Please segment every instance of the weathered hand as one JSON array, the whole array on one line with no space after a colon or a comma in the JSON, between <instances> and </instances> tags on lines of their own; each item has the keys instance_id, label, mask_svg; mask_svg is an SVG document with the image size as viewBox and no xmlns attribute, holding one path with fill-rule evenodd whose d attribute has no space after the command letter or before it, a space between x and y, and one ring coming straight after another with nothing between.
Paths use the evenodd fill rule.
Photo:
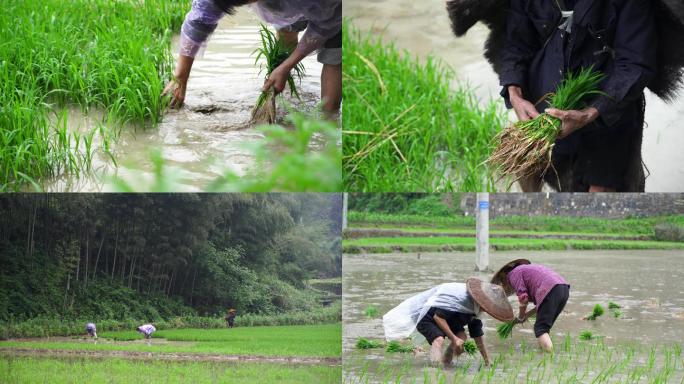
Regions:
<instances>
[{"instance_id":1,"label":"weathered hand","mask_svg":"<svg viewBox=\"0 0 684 384\"><path fill-rule=\"evenodd\" d=\"M561 130L559 131L558 138L562 139L597 119L599 115L598 109L592 107L581 110L571 110L565 111L552 108L547 109L545 112L551 116L558 118L562 121Z\"/></svg>"},{"instance_id":2,"label":"weathered hand","mask_svg":"<svg viewBox=\"0 0 684 384\"><path fill-rule=\"evenodd\" d=\"M290 68L283 64L281 64L270 74L268 78L265 82L262 90L265 92L269 90L272 86L275 90L276 94L281 93L284 89L286 85L290 72Z\"/></svg>"},{"instance_id":3,"label":"weathered hand","mask_svg":"<svg viewBox=\"0 0 684 384\"><path fill-rule=\"evenodd\" d=\"M514 324L521 324L525 322L526 320L526 318L522 317L516 317L514 320Z\"/></svg>"},{"instance_id":4,"label":"weathered hand","mask_svg":"<svg viewBox=\"0 0 684 384\"><path fill-rule=\"evenodd\" d=\"M452 341L451 345L456 356L458 356L464 352L464 341L457 337L455 337Z\"/></svg>"},{"instance_id":5,"label":"weathered hand","mask_svg":"<svg viewBox=\"0 0 684 384\"><path fill-rule=\"evenodd\" d=\"M523 97L521 88L516 86L509 86L509 99L512 106L517 116L520 121L527 121L536 118L539 114L534 105Z\"/></svg>"},{"instance_id":6,"label":"weathered hand","mask_svg":"<svg viewBox=\"0 0 684 384\"><path fill-rule=\"evenodd\" d=\"M185 97L187 86L187 80L178 79L174 78L167 84L161 95L163 97L171 94L171 99L170 108L179 108L183 105Z\"/></svg>"}]
</instances>

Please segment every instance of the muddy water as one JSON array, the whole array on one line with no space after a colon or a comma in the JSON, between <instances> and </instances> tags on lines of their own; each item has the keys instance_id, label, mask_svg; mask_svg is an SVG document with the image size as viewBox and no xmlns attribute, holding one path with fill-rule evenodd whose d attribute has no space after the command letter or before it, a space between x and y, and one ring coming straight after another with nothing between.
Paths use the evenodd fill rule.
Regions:
<instances>
[{"instance_id":1,"label":"muddy water","mask_svg":"<svg viewBox=\"0 0 684 384\"><path fill-rule=\"evenodd\" d=\"M491 255L491 266L495 268L512 259L529 257L533 262L549 265L567 279L571 285L570 300L552 330L552 336L558 344L566 333L576 337L584 329L605 337L606 344L638 343L642 345L667 344L684 340L684 287L680 282L684 276L684 254L680 251L573 251L569 252L517 252L495 253ZM429 358L420 352L417 356L400 357L385 355L382 350L358 351L353 346L359 337L383 339L383 330L381 320L382 315L408 297L443 282L462 282L471 275L489 279L491 274L474 273L474 255L470 253L445 253L403 254L376 254L344 255L343 301L343 354L346 377L355 377L365 364L380 364L387 368L409 367L420 373ZM515 330L513 339L503 342L496 337L495 328L500 323L484 314L486 342L491 356L523 343L535 344L531 323ZM594 305L601 302L605 308L610 300L622 306L623 318L615 319L607 312L599 321L591 322L582 319L591 312ZM364 312L368 305L376 307L379 314L376 319L366 319ZM419 337L413 341L426 349L427 344Z\"/></svg>"},{"instance_id":2,"label":"muddy water","mask_svg":"<svg viewBox=\"0 0 684 384\"><path fill-rule=\"evenodd\" d=\"M406 49L422 58L431 55L439 58L456 70L458 81L467 83L476 88L476 94L483 103L493 98L499 98L500 89L497 77L482 55L482 47L488 33L487 27L480 24L471 29L465 37L459 39L455 38L451 31L444 0L413 1L409 0L344 0L344 15L353 19L353 24L386 40L394 41L399 49ZM672 104L666 104L647 91L647 107L646 120L648 127L645 132L643 148L644 160L651 174L646 183L646 192L684 192L684 170L680 165L684 163L684 152L678 149L684 142L684 132L681 121L684 117L684 95ZM515 118L514 114L509 114L511 119Z\"/></svg>"},{"instance_id":3,"label":"muddy water","mask_svg":"<svg viewBox=\"0 0 684 384\"><path fill-rule=\"evenodd\" d=\"M259 94L263 79L259 66L254 64L253 52L259 45L259 20L251 10L242 7L237 14L222 20L209 43L203 58L195 61L188 86L184 108L178 111L169 111L157 129L140 130L133 127L108 127L112 130L120 130L120 136L112 145L112 152L118 163L118 169L105 153L97 152L93 161L94 175L80 178L63 177L49 182L45 187L48 191L111 191L110 180L114 174L133 185L151 185L154 173L154 165L149 155L152 149L160 150L175 183L181 191L193 191L200 190L229 169L241 175L253 164L254 160L249 148L263 139L263 135L249 124L251 110ZM286 98L300 110L313 111L319 100L321 66L313 55L304 60L307 76L301 83L299 89L302 101ZM89 131L98 125L101 120L101 114L92 112L85 116L76 109L69 112L69 126L71 130ZM178 39L174 39L173 52L177 52ZM283 120L284 112L280 107L279 120Z\"/></svg>"}]
</instances>

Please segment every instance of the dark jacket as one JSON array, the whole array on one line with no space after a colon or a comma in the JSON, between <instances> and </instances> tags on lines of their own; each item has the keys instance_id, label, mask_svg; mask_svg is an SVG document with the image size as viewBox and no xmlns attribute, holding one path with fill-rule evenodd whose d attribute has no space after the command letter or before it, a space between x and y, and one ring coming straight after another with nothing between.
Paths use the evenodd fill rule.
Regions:
<instances>
[{"instance_id":1,"label":"dark jacket","mask_svg":"<svg viewBox=\"0 0 684 384\"><path fill-rule=\"evenodd\" d=\"M518 85L522 87L525 98L533 103L554 90L568 71L573 71L593 65L607 76L600 88L610 97L598 97L589 103L598 109L600 117L596 122L577 132L599 129L616 131L641 127L643 122L638 118L644 89L656 74L657 40L652 5L650 0L525 0L511 0L507 23L507 37L501 53L502 63L500 81L503 88L502 95L510 109L507 90L508 85ZM574 9L572 28L570 33L558 27L564 22L559 5ZM559 141L557 148L564 152L572 152L577 139L573 133L568 139ZM537 106L541 113L548 105L543 102Z\"/></svg>"}]
</instances>

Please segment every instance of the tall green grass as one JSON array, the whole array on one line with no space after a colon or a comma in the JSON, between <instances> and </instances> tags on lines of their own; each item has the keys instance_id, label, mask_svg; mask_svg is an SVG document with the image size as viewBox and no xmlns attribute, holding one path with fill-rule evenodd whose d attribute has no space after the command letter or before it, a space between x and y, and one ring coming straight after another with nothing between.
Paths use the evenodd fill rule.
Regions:
<instances>
[{"instance_id":1,"label":"tall green grass","mask_svg":"<svg viewBox=\"0 0 684 384\"><path fill-rule=\"evenodd\" d=\"M342 378L341 366L303 365L293 365L241 362L237 363L152 361L134 361L119 359L86 360L70 359L19 357L2 357L0 361L0 374L4 382L15 383L143 383L155 384L180 383L216 384L220 383L245 384L257 382L291 384L308 383L339 384Z\"/></svg>"},{"instance_id":2,"label":"tall green grass","mask_svg":"<svg viewBox=\"0 0 684 384\"><path fill-rule=\"evenodd\" d=\"M345 190L364 192L443 191L478 191L486 184L488 189L493 189L491 172L483 163L492 150L491 139L504 125L503 112L493 103L481 107L472 91L465 84L453 89L449 86L454 78L453 71L430 57L423 63L406 52L401 52L392 45L378 41L371 35L363 35L347 21L343 29L344 91L343 115L345 129L343 133L343 177Z\"/></svg>"},{"instance_id":3,"label":"tall green grass","mask_svg":"<svg viewBox=\"0 0 684 384\"><path fill-rule=\"evenodd\" d=\"M64 107L75 104L85 111L92 107L106 110L105 119L122 124L127 122L154 126L160 119L166 102L159 97L173 62L170 47L172 31L178 30L190 3L182 0L132 0L110 1L102 0L40 1L5 0L0 13L0 190L14 190L29 182L34 184L40 179L65 173L77 174L88 169L93 149L92 138L98 129L90 132L73 132L68 129ZM103 151L108 149L108 135L104 135Z\"/></svg>"}]
</instances>

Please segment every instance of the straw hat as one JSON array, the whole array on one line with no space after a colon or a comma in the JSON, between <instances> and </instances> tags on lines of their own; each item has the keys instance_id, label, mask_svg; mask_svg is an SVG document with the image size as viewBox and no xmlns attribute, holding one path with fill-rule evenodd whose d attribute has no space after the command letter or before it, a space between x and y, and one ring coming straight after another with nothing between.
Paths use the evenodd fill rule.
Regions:
<instances>
[{"instance_id":1,"label":"straw hat","mask_svg":"<svg viewBox=\"0 0 684 384\"><path fill-rule=\"evenodd\" d=\"M505 289L506 295L509 296L515 293L513 288L506 277L507 273L514 269L516 266L530 264L532 263L527 259L517 259L507 263L498 270L493 276L490 282L501 286Z\"/></svg>"},{"instance_id":2,"label":"straw hat","mask_svg":"<svg viewBox=\"0 0 684 384\"><path fill-rule=\"evenodd\" d=\"M508 322L514 320L514 315L513 310L502 287L498 285L485 282L477 278L469 278L466 282L467 291L478 305L487 313L499 321Z\"/></svg>"}]
</instances>

